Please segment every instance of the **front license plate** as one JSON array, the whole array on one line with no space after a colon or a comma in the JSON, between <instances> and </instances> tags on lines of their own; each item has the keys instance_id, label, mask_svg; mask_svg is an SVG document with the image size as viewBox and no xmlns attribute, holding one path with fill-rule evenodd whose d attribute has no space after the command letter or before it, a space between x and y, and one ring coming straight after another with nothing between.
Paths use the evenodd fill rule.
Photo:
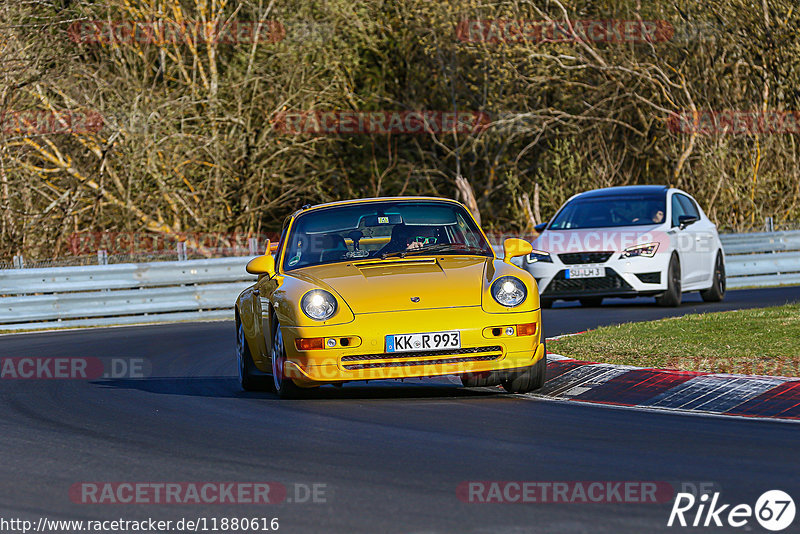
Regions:
<instances>
[{"instance_id":1,"label":"front license plate","mask_svg":"<svg viewBox=\"0 0 800 534\"><path fill-rule=\"evenodd\" d=\"M386 335L386 352L392 353L399 352L410 352L432 350L454 349L461 348L460 331L448 331L444 332L438 332L407 334Z\"/></svg>"},{"instance_id":2,"label":"front license plate","mask_svg":"<svg viewBox=\"0 0 800 534\"><path fill-rule=\"evenodd\" d=\"M568 269L565 274L567 279L586 278L605 277L605 267L592 266L590 267L573 267Z\"/></svg>"}]
</instances>

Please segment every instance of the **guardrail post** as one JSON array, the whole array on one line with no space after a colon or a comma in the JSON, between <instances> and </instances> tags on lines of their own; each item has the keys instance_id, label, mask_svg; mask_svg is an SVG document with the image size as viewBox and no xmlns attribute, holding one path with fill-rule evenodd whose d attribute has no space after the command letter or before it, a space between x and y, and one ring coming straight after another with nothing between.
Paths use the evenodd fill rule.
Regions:
<instances>
[{"instance_id":1,"label":"guardrail post","mask_svg":"<svg viewBox=\"0 0 800 534\"><path fill-rule=\"evenodd\" d=\"M258 238L248 238L249 255L254 256L259 254L258 249Z\"/></svg>"},{"instance_id":2,"label":"guardrail post","mask_svg":"<svg viewBox=\"0 0 800 534\"><path fill-rule=\"evenodd\" d=\"M14 256L13 257L13 267L16 268L21 269L25 267L23 255L16 255Z\"/></svg>"},{"instance_id":3,"label":"guardrail post","mask_svg":"<svg viewBox=\"0 0 800 534\"><path fill-rule=\"evenodd\" d=\"M98 249L97 254L98 265L108 265L108 255L107 250L103 249Z\"/></svg>"},{"instance_id":4,"label":"guardrail post","mask_svg":"<svg viewBox=\"0 0 800 534\"><path fill-rule=\"evenodd\" d=\"M187 252L186 245L185 241L179 241L177 244L177 249L178 261L187 261Z\"/></svg>"},{"instance_id":5,"label":"guardrail post","mask_svg":"<svg viewBox=\"0 0 800 534\"><path fill-rule=\"evenodd\" d=\"M774 232L774 228L773 217L769 216L771 217L765 217L765 232Z\"/></svg>"}]
</instances>

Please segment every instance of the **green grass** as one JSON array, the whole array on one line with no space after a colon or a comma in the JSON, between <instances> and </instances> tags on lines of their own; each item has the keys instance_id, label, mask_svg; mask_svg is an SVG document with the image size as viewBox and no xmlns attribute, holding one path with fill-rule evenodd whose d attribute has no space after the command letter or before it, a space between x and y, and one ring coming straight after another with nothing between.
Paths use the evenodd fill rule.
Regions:
<instances>
[{"instance_id":1,"label":"green grass","mask_svg":"<svg viewBox=\"0 0 800 534\"><path fill-rule=\"evenodd\" d=\"M579 360L645 367L726 373L786 376L800 376L800 302L777 307L691 315L648 322L630 323L599 328L577 336L571 336L548 342L548 351Z\"/></svg>"}]
</instances>

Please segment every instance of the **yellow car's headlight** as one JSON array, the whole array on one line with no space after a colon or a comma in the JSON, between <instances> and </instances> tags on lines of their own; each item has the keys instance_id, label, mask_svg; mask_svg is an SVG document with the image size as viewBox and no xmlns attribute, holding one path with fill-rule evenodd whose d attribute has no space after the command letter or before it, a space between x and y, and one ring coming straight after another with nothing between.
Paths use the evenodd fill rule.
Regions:
<instances>
[{"instance_id":1,"label":"yellow car's headlight","mask_svg":"<svg viewBox=\"0 0 800 534\"><path fill-rule=\"evenodd\" d=\"M301 300L301 308L305 315L314 320L324 321L332 317L335 313L337 309L337 302L334 296L326 290L316 289L305 294Z\"/></svg>"},{"instance_id":2,"label":"yellow car's headlight","mask_svg":"<svg viewBox=\"0 0 800 534\"><path fill-rule=\"evenodd\" d=\"M507 307L514 307L524 302L527 296L527 290L524 284L517 278L510 276L503 276L494 281L491 287L491 293L494 299L500 304Z\"/></svg>"}]
</instances>

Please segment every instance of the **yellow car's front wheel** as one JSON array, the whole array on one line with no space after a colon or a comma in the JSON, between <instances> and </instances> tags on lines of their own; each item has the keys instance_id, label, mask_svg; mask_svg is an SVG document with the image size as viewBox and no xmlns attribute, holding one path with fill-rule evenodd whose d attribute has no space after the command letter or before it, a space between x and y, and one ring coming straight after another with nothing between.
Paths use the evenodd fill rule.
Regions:
<instances>
[{"instance_id":1,"label":"yellow car's front wheel","mask_svg":"<svg viewBox=\"0 0 800 534\"><path fill-rule=\"evenodd\" d=\"M507 372L501 383L504 389L510 393L527 393L539 389L544 385L546 378L546 352L543 357L533 365L521 371L515 372Z\"/></svg>"},{"instance_id":2,"label":"yellow car's front wheel","mask_svg":"<svg viewBox=\"0 0 800 534\"><path fill-rule=\"evenodd\" d=\"M303 389L297 386L292 379L286 376L284 370L284 365L286 361L286 353L280 325L276 324L275 332L273 339L271 358L273 382L275 391L280 398L296 398L301 396Z\"/></svg>"},{"instance_id":3,"label":"yellow car's front wheel","mask_svg":"<svg viewBox=\"0 0 800 534\"><path fill-rule=\"evenodd\" d=\"M543 355L535 364L523 369L480 372L461 375L462 385L466 387L489 387L501 385L507 391L511 393L527 393L539 389L544 386L546 379L547 365L546 352L546 344L544 344Z\"/></svg>"}]
</instances>

